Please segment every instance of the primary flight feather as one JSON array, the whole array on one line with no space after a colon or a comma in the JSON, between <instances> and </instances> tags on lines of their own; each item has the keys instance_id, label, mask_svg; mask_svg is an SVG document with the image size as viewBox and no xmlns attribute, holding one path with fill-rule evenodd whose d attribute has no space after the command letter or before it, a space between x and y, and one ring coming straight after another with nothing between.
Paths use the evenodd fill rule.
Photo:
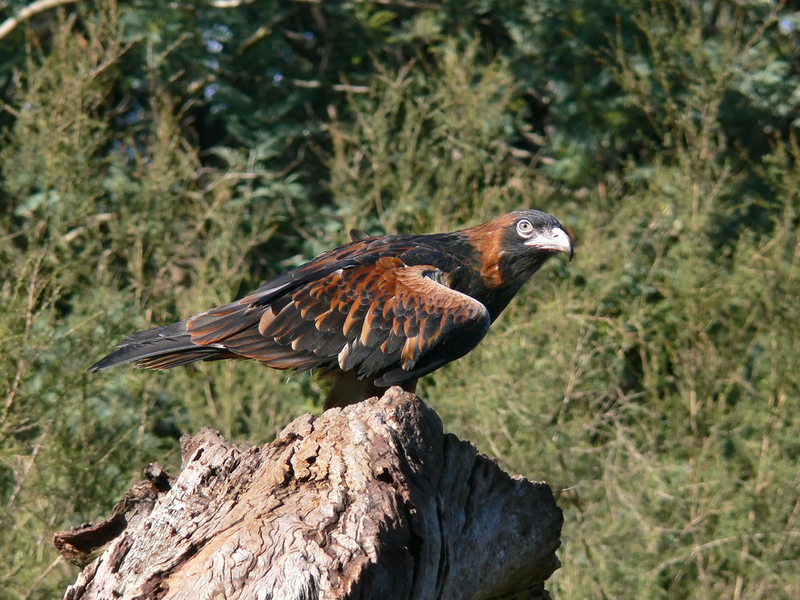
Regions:
<instances>
[{"instance_id":1,"label":"primary flight feather","mask_svg":"<svg viewBox=\"0 0 800 600\"><path fill-rule=\"evenodd\" d=\"M418 378L466 354L475 347L523 284L552 256L563 251L572 259L573 249L570 237L553 216L537 210L520 210L465 230L440 234L369 237L355 229L351 234L353 242L322 254L307 263L272 280L238 301L208 310L183 321L132 334L117 345L119 349L88 368L92 373L129 362L140 368L165 369L201 360L250 358L277 369L319 369L331 375L333 382L325 407L345 405L381 393L381 389L395 384L413 392Z\"/></svg>"}]
</instances>

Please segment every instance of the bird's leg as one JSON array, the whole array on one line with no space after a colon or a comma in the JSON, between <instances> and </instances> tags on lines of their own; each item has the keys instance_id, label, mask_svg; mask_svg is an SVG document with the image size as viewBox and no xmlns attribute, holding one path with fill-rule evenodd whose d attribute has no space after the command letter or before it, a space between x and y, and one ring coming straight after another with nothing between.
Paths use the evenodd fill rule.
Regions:
<instances>
[{"instance_id":1,"label":"bird's leg","mask_svg":"<svg viewBox=\"0 0 800 600\"><path fill-rule=\"evenodd\" d=\"M331 375L331 386L324 406L324 410L336 407L344 407L375 396L380 397L384 394L387 388L375 385L374 380L364 379L358 379L353 371L337 371ZM415 393L417 380L413 379L399 384L405 391Z\"/></svg>"},{"instance_id":2,"label":"bird's leg","mask_svg":"<svg viewBox=\"0 0 800 600\"><path fill-rule=\"evenodd\" d=\"M331 386L324 406L324 410L335 407L344 407L374 396L382 396L386 388L381 388L375 385L374 381L358 379L353 371L337 371L331 375Z\"/></svg>"}]
</instances>

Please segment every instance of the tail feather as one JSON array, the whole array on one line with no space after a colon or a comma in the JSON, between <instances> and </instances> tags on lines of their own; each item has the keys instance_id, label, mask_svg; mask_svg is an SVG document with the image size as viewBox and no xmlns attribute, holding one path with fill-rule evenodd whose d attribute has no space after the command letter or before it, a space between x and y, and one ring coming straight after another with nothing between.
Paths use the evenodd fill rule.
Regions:
<instances>
[{"instance_id":1,"label":"tail feather","mask_svg":"<svg viewBox=\"0 0 800 600\"><path fill-rule=\"evenodd\" d=\"M120 342L117 350L92 365L88 370L93 373L117 366L132 363L137 367L161 370L201 360L212 360L231 357L231 353L221 346L213 345L197 345L191 342L191 336L186 330L186 322L180 322L135 333Z\"/></svg>"},{"instance_id":2,"label":"tail feather","mask_svg":"<svg viewBox=\"0 0 800 600\"><path fill-rule=\"evenodd\" d=\"M133 333L118 343L117 347L121 348L139 342L153 342L159 339L174 338L178 338L182 336L187 336L187 321L181 321Z\"/></svg>"},{"instance_id":3,"label":"tail feather","mask_svg":"<svg viewBox=\"0 0 800 600\"><path fill-rule=\"evenodd\" d=\"M224 350L219 348L209 347L196 347L192 350L136 360L134 366L154 370L164 370L198 361L210 361L226 359L241 359L243 357Z\"/></svg>"}]
</instances>

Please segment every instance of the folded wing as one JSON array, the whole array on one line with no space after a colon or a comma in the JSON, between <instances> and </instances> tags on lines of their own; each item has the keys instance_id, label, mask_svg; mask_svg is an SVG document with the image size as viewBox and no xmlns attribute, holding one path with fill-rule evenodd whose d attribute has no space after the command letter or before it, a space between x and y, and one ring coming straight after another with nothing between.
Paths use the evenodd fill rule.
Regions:
<instances>
[{"instance_id":1,"label":"folded wing","mask_svg":"<svg viewBox=\"0 0 800 600\"><path fill-rule=\"evenodd\" d=\"M485 336L490 324L489 312L480 302L441 283L444 274L436 267L425 265L407 266L397 257L380 257L375 263L340 268L277 297L271 291L268 305L258 291L237 302L202 313L185 322L193 345L215 349L256 360L278 369L295 368L352 371L360 378L376 378L377 385L391 385L419 377L467 353Z\"/></svg>"}]
</instances>

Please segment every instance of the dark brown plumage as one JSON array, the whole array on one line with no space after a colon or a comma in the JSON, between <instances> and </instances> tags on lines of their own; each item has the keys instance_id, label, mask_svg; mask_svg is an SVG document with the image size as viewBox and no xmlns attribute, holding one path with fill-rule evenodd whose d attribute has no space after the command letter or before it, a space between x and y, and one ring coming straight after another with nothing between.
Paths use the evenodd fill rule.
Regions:
<instances>
[{"instance_id":1,"label":"dark brown plumage","mask_svg":"<svg viewBox=\"0 0 800 600\"><path fill-rule=\"evenodd\" d=\"M148 369L165 369L200 360L251 358L278 369L319 369L335 379L325 407L339 406L370 397L389 385L400 385L413 392L418 378L471 351L487 333L489 327L526 281L553 255L562 251L572 257L572 241L555 217L539 211L522 209L466 230L441 234L370 237L356 230L351 231L353 242L324 253L308 263L274 279L238 301L205 311L184 321L132 334L118 344L119 349L90 367L91 373L126 363Z\"/></svg>"}]
</instances>

